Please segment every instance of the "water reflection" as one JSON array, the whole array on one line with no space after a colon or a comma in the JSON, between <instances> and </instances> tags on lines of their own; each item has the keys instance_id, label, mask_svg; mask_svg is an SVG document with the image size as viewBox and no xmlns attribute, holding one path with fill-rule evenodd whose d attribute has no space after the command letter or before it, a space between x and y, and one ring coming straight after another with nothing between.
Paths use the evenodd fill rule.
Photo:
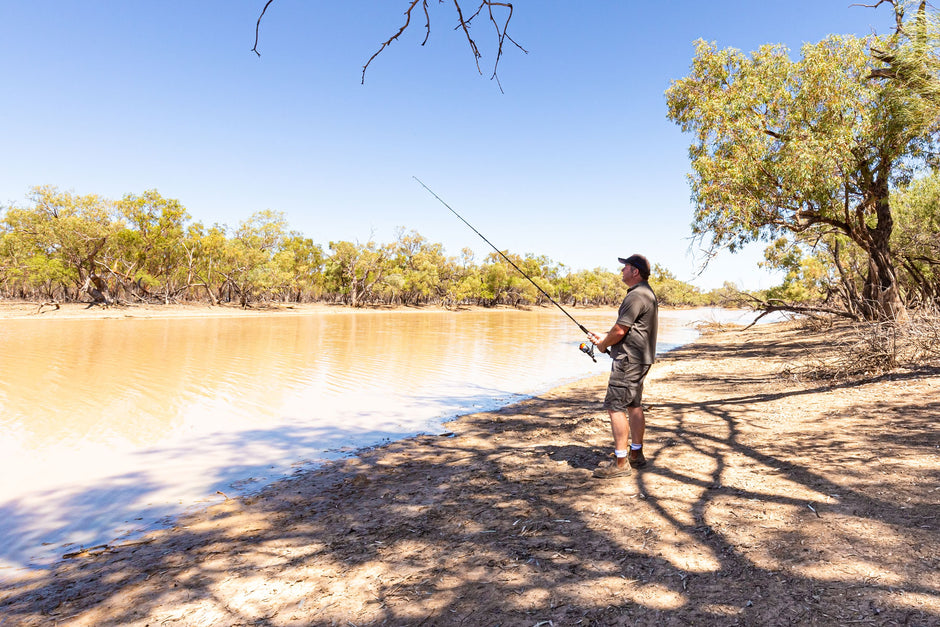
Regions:
<instances>
[{"instance_id":1,"label":"water reflection","mask_svg":"<svg viewBox=\"0 0 940 627\"><path fill-rule=\"evenodd\" d=\"M231 494L285 475L303 463L314 463L366 445L437 428L442 421L461 413L496 407L567 381L608 370L606 357L595 364L576 349L582 337L574 325L558 311L444 313L371 313L179 319L7 320L0 329L0 493L0 569L41 562L76 547L106 543L122 533L143 529L161 518L221 491ZM663 312L660 351L695 338L687 323L707 313ZM593 311L576 315L587 328L605 331L616 317L613 311Z\"/></svg>"}]
</instances>

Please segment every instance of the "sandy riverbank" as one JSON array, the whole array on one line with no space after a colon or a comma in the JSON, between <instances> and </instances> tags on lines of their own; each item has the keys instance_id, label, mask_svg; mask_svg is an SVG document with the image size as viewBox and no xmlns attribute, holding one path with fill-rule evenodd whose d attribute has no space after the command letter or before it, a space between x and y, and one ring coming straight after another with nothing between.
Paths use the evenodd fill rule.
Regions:
<instances>
[{"instance_id":1,"label":"sandy riverbank","mask_svg":"<svg viewBox=\"0 0 940 627\"><path fill-rule=\"evenodd\" d=\"M156 304L117 305L109 307L93 306L86 303L63 303L58 305L15 301L0 301L0 319L100 319L123 318L184 318L256 316L262 314L295 315L360 312L417 312L450 311L442 307L431 306L413 307L367 307L359 308L321 303L256 304L248 308L233 305L183 304L160 305Z\"/></svg>"},{"instance_id":2,"label":"sandy riverbank","mask_svg":"<svg viewBox=\"0 0 940 627\"><path fill-rule=\"evenodd\" d=\"M834 350L834 330L810 334L792 324L710 335L666 355L652 371L648 387L647 467L626 478L604 482L591 478L591 470L609 451L609 427L600 405L604 376L577 383L499 411L469 415L447 425L453 435L421 437L394 443L274 485L257 497L229 500L190 516L132 546L99 548L0 587L0 621L4 625L690 625L940 625L940 444L936 418L940 413L940 370L934 368L833 385L791 377L798 367Z\"/></svg>"},{"instance_id":3,"label":"sandy riverbank","mask_svg":"<svg viewBox=\"0 0 940 627\"><path fill-rule=\"evenodd\" d=\"M165 305L151 304L117 305L109 307L94 306L84 303L47 304L34 302L0 300L0 320L24 319L39 320L79 319L174 318L247 317L263 315L298 315L348 313L457 313L473 311L493 312L498 311L560 311L550 304L538 306L516 307L506 305L487 307L462 305L455 309L432 305L410 306L380 306L356 308L339 304L315 303L259 303L247 308L229 304L214 306L202 303L174 304ZM577 318L579 312L615 311L617 307L574 307L569 305L564 308ZM684 311L702 311L710 308L684 308L662 307L663 310ZM758 315L752 310L740 309L741 314L750 320Z\"/></svg>"}]
</instances>

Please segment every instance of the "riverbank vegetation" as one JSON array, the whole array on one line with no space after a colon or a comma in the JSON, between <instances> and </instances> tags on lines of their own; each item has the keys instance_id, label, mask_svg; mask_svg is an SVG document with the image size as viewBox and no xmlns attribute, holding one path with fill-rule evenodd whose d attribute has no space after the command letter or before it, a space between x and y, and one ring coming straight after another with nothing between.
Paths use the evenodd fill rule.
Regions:
<instances>
[{"instance_id":1,"label":"riverbank vegetation","mask_svg":"<svg viewBox=\"0 0 940 627\"><path fill-rule=\"evenodd\" d=\"M797 60L783 46L765 45L749 55L699 40L690 75L674 83L667 93L670 118L693 137L690 148L694 213L693 232L714 249L733 248L758 240L770 242L766 263L788 273L784 284L769 293L764 307L821 309L855 320L905 320L909 308L940 303L940 53L940 28L935 11L925 2L890 0L873 5L890 5L895 10L896 30L887 36L830 36L817 43L805 43Z\"/></svg>"},{"instance_id":2,"label":"riverbank vegetation","mask_svg":"<svg viewBox=\"0 0 940 627\"><path fill-rule=\"evenodd\" d=\"M0 216L0 297L46 302L147 303L236 303L246 307L259 303L338 303L355 307L382 305L440 305L444 307L549 304L545 297L495 252L480 260L467 247L456 256L447 255L443 246L403 227L393 243L330 241L326 247L290 228L282 212L259 211L233 229L221 225L205 226L192 218L182 203L152 190L115 200L42 186L32 189L25 205L4 207ZM600 269L575 271L544 256L506 251L507 256L557 301L567 306L606 306L619 304L625 292L618 273ZM682 281L660 265L655 267L651 280L663 304L681 306L730 305L740 298L732 285L706 293Z\"/></svg>"}]
</instances>

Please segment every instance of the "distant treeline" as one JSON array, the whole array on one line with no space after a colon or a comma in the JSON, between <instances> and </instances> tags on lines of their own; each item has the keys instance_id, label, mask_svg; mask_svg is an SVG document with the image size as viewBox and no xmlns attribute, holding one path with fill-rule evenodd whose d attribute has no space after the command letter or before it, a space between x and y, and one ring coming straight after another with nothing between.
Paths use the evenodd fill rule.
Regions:
<instances>
[{"instance_id":1,"label":"distant treeline","mask_svg":"<svg viewBox=\"0 0 940 627\"><path fill-rule=\"evenodd\" d=\"M468 247L457 256L447 256L441 244L430 242L418 233L402 229L391 243L332 241L325 248L299 232L290 230L282 212L259 211L235 228L194 222L181 204L152 190L115 201L93 195L82 196L45 186L32 189L25 206L0 207L0 294L5 298L61 302L74 301L144 303L226 303L317 302L340 303L356 307L380 305L547 305L545 297L498 255L490 252L479 264ZM606 306L618 304L626 291L619 274L599 269L575 272L543 256L504 252L558 302L573 306ZM651 281L664 305L724 305L737 297L733 285L706 293L675 278L669 271L656 264Z\"/></svg>"}]
</instances>

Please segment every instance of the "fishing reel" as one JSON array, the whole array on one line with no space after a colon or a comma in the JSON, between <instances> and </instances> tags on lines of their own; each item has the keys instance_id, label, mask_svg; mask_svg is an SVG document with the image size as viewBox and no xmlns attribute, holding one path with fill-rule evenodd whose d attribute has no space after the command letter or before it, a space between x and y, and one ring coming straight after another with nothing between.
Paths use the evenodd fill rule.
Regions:
<instances>
[{"instance_id":1,"label":"fishing reel","mask_svg":"<svg viewBox=\"0 0 940 627\"><path fill-rule=\"evenodd\" d=\"M579 349L587 355L596 363L597 361L595 355L595 345L590 342L583 342L579 345Z\"/></svg>"}]
</instances>

